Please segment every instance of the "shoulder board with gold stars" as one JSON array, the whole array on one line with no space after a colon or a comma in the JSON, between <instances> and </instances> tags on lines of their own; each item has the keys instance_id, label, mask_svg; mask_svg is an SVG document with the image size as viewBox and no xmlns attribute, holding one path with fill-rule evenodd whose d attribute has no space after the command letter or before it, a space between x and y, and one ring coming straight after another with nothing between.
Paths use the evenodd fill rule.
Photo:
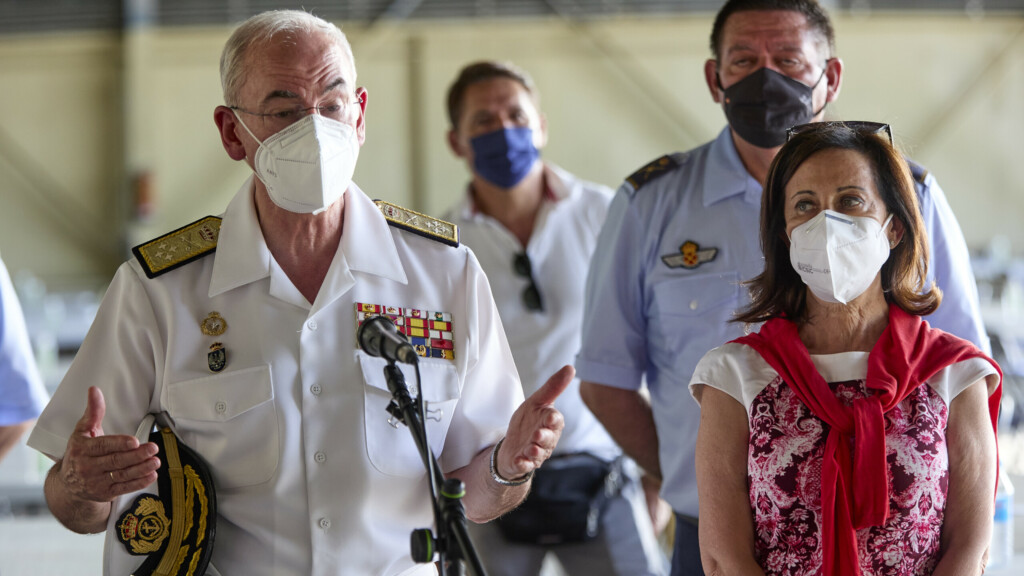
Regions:
<instances>
[{"instance_id":1,"label":"shoulder board with gold stars","mask_svg":"<svg viewBox=\"0 0 1024 576\"><path fill-rule=\"evenodd\" d=\"M133 247L132 251L141 265L148 278L153 278L214 252L216 248L221 224L221 217L208 216L143 244Z\"/></svg>"},{"instance_id":2,"label":"shoulder board with gold stars","mask_svg":"<svg viewBox=\"0 0 1024 576\"><path fill-rule=\"evenodd\" d=\"M382 200L373 200L390 225L454 247L459 247L459 234L457 225L452 223L410 210Z\"/></svg>"},{"instance_id":3,"label":"shoulder board with gold stars","mask_svg":"<svg viewBox=\"0 0 1024 576\"><path fill-rule=\"evenodd\" d=\"M647 164L626 178L625 183L631 187L634 193L647 183L670 171L680 165L685 156L674 154L672 155L665 155Z\"/></svg>"}]
</instances>

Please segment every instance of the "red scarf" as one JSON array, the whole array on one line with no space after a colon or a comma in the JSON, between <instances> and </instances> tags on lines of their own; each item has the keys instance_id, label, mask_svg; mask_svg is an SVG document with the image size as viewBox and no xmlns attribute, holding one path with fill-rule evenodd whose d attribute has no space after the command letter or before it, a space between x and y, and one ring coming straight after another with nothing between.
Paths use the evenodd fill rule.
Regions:
<instances>
[{"instance_id":1,"label":"red scarf","mask_svg":"<svg viewBox=\"0 0 1024 576\"><path fill-rule=\"evenodd\" d=\"M842 404L817 370L799 336L796 324L783 318L769 319L758 332L735 340L756 350L815 415L832 427L825 444L821 477L823 574L856 576L860 574L855 530L886 523L889 505L884 414L942 369L960 361L979 357L990 361L1000 376L1000 386L989 397L989 411L995 431L1001 390L1001 372L997 364L968 342L930 327L917 316L911 315L895 305L889 305L889 324L869 354L866 387L874 393L847 406ZM854 484L854 469L858 478Z\"/></svg>"}]
</instances>

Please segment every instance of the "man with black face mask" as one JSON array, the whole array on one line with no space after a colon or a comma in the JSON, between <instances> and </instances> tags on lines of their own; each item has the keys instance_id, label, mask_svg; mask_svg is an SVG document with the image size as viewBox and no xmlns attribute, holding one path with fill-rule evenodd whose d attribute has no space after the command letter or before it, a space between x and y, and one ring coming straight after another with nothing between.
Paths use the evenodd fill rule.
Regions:
<instances>
[{"instance_id":1,"label":"man with black face mask","mask_svg":"<svg viewBox=\"0 0 1024 576\"><path fill-rule=\"evenodd\" d=\"M661 495L675 510L677 522L672 574L701 574L697 529L698 504L694 455L700 412L688 391L689 378L703 353L743 334L743 325L730 322L734 312L750 301L741 284L764 269L758 237L762 184L772 161L793 125L823 120L825 107L839 95L844 63L834 55L834 31L825 10L812 0L731 0L718 12L711 36L712 58L705 64L705 79L715 102L722 105L729 124L715 140L691 151L663 156L627 178L614 199L596 248L588 279L581 351L576 364L584 401L621 446L648 474L662 479ZM942 306L927 318L931 325L971 341L987 352L990 346L980 319L977 292L963 236L940 188L924 169L911 162L921 209L930 238L931 276L945 295ZM644 376L650 391L650 401L638 392Z\"/></svg>"},{"instance_id":2,"label":"man with black face mask","mask_svg":"<svg viewBox=\"0 0 1024 576\"><path fill-rule=\"evenodd\" d=\"M463 199L445 218L459 226L461 240L473 250L489 280L525 393L529 394L561 366L571 362L579 348L586 269L613 192L606 187L581 180L538 157L547 137L545 120L538 107L537 93L528 73L510 64L485 60L464 66L448 93L449 130L448 143L455 155L464 160L472 176ZM580 400L576 379L554 405L564 415L565 429L552 458L536 473L533 490L521 508L494 522L470 527L489 574L493 576L537 574L547 553L554 554L569 575L658 575L667 573L667 563L659 551L634 463L621 458L621 450ZM593 502L595 515L588 528L589 502ZM566 497L583 504L566 509ZM603 495L606 484L614 487L608 496Z\"/></svg>"}]
</instances>

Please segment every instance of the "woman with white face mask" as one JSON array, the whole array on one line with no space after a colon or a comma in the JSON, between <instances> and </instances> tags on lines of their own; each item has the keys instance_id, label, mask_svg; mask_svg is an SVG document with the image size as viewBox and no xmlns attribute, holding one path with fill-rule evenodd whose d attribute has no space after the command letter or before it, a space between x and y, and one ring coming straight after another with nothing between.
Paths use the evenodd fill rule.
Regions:
<instances>
[{"instance_id":1,"label":"woman with white face mask","mask_svg":"<svg viewBox=\"0 0 1024 576\"><path fill-rule=\"evenodd\" d=\"M761 239L765 271L750 282L751 304L739 312L736 321L761 325L758 331L709 352L699 363L689 385L702 410L697 449L701 556L707 573L872 575L979 574L991 533L996 472L995 420L1001 389L1000 368L972 344L931 327L920 318L936 310L942 295L926 283L927 241L907 164L892 145L888 125L832 122L795 126L769 170L762 201Z\"/></svg>"}]
</instances>

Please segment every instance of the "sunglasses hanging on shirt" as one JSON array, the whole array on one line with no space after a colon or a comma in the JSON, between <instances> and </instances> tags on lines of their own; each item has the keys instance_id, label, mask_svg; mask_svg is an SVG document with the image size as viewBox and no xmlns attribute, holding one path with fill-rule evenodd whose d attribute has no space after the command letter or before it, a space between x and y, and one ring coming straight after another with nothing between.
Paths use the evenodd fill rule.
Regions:
<instances>
[{"instance_id":1,"label":"sunglasses hanging on shirt","mask_svg":"<svg viewBox=\"0 0 1024 576\"><path fill-rule=\"evenodd\" d=\"M541 295L532 274L532 266L529 258L525 251L515 255L513 261L513 269L517 276L526 278L529 282L522 292L522 301L526 308L531 311L543 311L543 304Z\"/></svg>"}]
</instances>

